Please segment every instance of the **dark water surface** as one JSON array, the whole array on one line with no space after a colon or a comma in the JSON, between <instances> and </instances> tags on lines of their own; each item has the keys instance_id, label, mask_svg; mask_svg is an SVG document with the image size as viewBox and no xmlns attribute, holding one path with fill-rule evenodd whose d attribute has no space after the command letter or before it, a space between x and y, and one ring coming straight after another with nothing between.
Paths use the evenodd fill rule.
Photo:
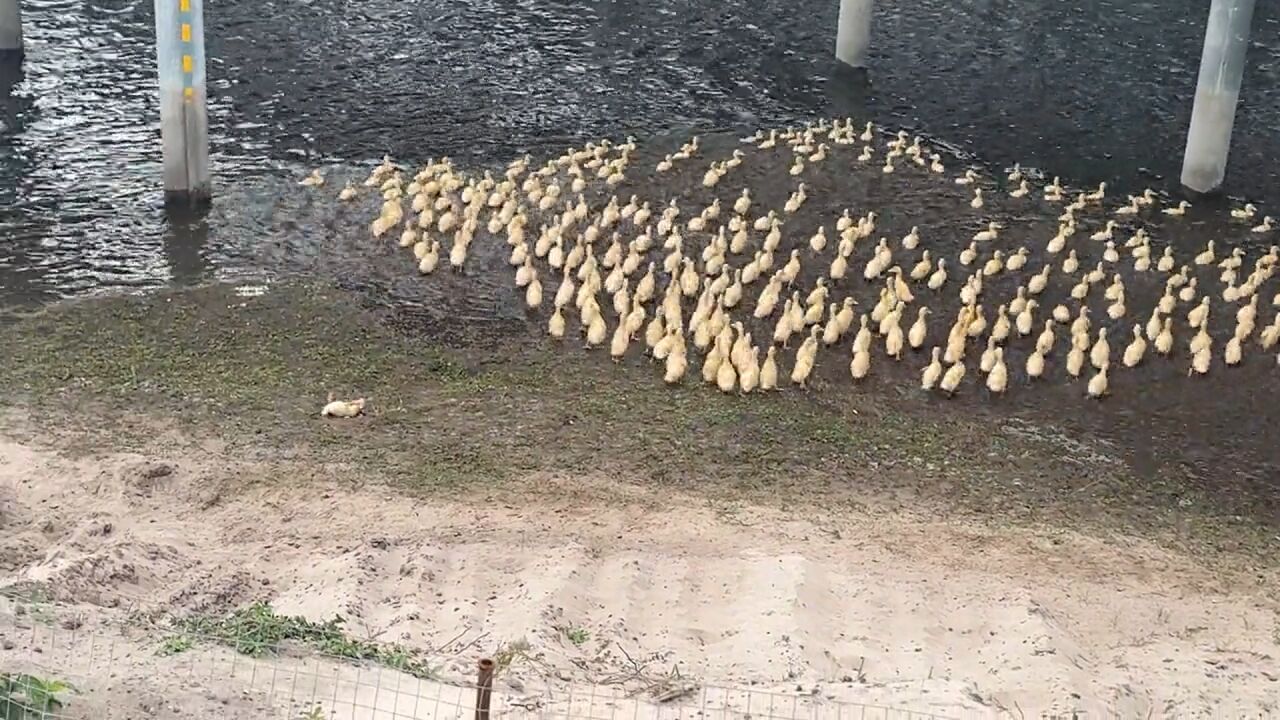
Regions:
<instances>
[{"instance_id":1,"label":"dark water surface","mask_svg":"<svg viewBox=\"0 0 1280 720\"><path fill-rule=\"evenodd\" d=\"M1207 10L1207 1L928 0L878 3L872 86L860 87L830 73L837 0L824 0L802 10L783 0L493 0L209 2L206 15L212 141L219 202L211 217L168 220L159 208L159 144L151 0L24 0L28 55L23 73L0 78L0 299L32 300L93 290L199 280L236 270L238 250L272 234L281 222L277 200L304 164L365 162L386 152L412 160L448 153L464 161L490 161L601 136L778 125L819 116L855 114L929 133L992 165L1021 161L1084 183L1108 178L1126 189L1157 183L1145 170L1176 180ZM1237 194L1280 202L1274 158L1280 145L1280 10L1259 2L1227 188Z\"/></svg>"}]
</instances>

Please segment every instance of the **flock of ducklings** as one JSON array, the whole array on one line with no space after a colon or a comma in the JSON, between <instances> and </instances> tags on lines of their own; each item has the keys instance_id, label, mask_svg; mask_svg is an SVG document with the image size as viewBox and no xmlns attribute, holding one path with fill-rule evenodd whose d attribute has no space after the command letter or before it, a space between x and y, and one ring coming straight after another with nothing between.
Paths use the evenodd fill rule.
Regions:
<instances>
[{"instance_id":1,"label":"flock of ducklings","mask_svg":"<svg viewBox=\"0 0 1280 720\"><path fill-rule=\"evenodd\" d=\"M462 174L447 158L429 162L411 177L385 157L363 184L383 197L380 211L369 227L374 237L396 237L423 276L435 272L445 251L450 268L462 270L480 228L509 245L509 261L530 313L544 308L546 277L558 277L545 327L552 338L563 339L574 319L589 348L605 345L615 362L641 341L652 360L663 364L665 382L682 383L696 358L702 379L725 393L769 391L788 383L804 388L820 358L852 333L851 350L841 353L855 382L867 377L877 356L897 363L920 352L920 387L953 395L976 369L990 393L1004 393L1011 379L1004 352L1008 343L1035 335L1022 369L1028 381L1044 377L1047 357L1065 352L1064 370L1075 379L1087 374L1086 394L1097 399L1107 395L1113 364L1132 369L1153 355L1170 356L1179 333L1189 347L1189 374L1208 374L1216 351L1227 366L1237 365L1252 342L1270 352L1280 339L1280 313L1257 333L1260 291L1280 262L1280 248L1272 246L1248 265L1243 249L1222 253L1212 241L1192 258L1177 259L1171 246L1156 253L1140 216L1158 212L1173 220L1187 214L1188 202L1158 209L1161 200L1149 189L1108 212L1105 182L1092 192L1068 192L1057 179L1033 189L1030 176L1015 165L1004 191L972 170L950 178L940 156L903 132L890 136L844 119L755 134L725 158L704 160L696 136L654 167L658 177L692 163L709 192L720 195L703 208L610 195L632 169L636 143L592 142L536 167L527 156L510 163L503 178ZM965 188L978 230L954 262L927 249L917 227L896 242L876 235L877 213L855 216L850 210L822 224L793 231L808 242L779 252L788 222L808 199L805 172L845 151L874 173L919 172ZM1032 271L1028 248L1000 249L1002 224L982 218L984 191L1021 199L1037 196L1062 206L1056 234L1043 238L1043 265ZM793 154L788 172L795 188L781 208L763 208L748 187L721 193L741 165L774 150ZM1163 279L1165 292L1148 312L1129 309L1122 266ZM1105 326L1094 328L1087 301L1100 292L1114 323L1133 321L1131 338L1115 352ZM1207 329L1215 301L1234 316L1234 331L1219 351ZM955 317L939 324L921 297L956 291L961 301ZM1276 222L1247 204L1230 214L1257 235L1271 232ZM1019 283L1011 296L990 298L983 293L991 278L1011 274ZM881 288L871 310L859 313L851 289L866 282ZM1064 304L1041 308L1045 288L1056 279L1071 286ZM804 264L821 269L812 287L796 287ZM365 190L349 183L338 197L352 202ZM1220 269L1213 289L1193 271ZM1078 255L1101 248L1101 259L1091 268ZM301 183L321 187L325 178L316 170ZM747 327L773 329L761 343ZM788 361L783 354L795 338L800 343ZM855 258L860 245L872 249ZM1280 292L1269 303L1280 307Z\"/></svg>"}]
</instances>

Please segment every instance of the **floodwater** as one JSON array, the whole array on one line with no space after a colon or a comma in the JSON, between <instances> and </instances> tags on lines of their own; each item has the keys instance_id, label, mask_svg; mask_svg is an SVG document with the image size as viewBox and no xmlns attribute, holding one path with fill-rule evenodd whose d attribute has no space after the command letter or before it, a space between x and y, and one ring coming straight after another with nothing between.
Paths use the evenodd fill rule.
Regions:
<instances>
[{"instance_id":1,"label":"floodwater","mask_svg":"<svg viewBox=\"0 0 1280 720\"><path fill-rule=\"evenodd\" d=\"M1102 1L927 0L878 3L871 85L831 72L836 0L823 0L802 12L783 0L505 0L338 3L334 0L210 3L206 13L211 132L219 203L209 217L167 217L160 208L158 127L151 0L23 0L28 57L22 72L0 72L0 301L30 301L110 288L197 281L253 267L244 257L290 222L277 203L305 165L364 163L387 152L412 161L447 153L465 163L507 160L516 153L552 150L590 138L787 124L823 115L856 115L925 133L993 166L1022 162L1083 184L1105 179L1122 189L1175 185L1207 11L1203 0ZM1280 146L1280 14L1273 3L1259 3L1229 173L1228 192L1280 203L1274 158Z\"/></svg>"},{"instance_id":2,"label":"floodwater","mask_svg":"<svg viewBox=\"0 0 1280 720\"><path fill-rule=\"evenodd\" d=\"M367 245L366 215L296 186L306 168L325 164L338 178L389 153L412 163L447 154L464 166L502 163L521 153L547 153L602 136L658 138L798 123L821 116L853 116L925 134L974 163L998 168L1019 162L1083 187L1106 179L1117 194L1150 186L1174 191L1194 87L1206 8L1203 1L922 0L878 3L871 84L832 70L836 1L824 0L803 14L783 0L503 0L339 3L334 0L213 3L207 9L211 133L217 189L209 214L166 215L161 204L151 0L26 0L28 60L0 86L0 303L35 302L107 288L151 287L248 274L290 263L349 271L351 247L388 258L392 249ZM1186 379L1184 358L1114 379L1115 401L1088 404L1078 381L1011 392L1009 414L1053 422L1071 431L1115 438L1136 470L1156 484L1173 475L1190 478L1204 499L1219 494L1227 511L1274 522L1280 513L1275 446L1276 405L1255 388L1274 381L1274 366L1253 358L1234 378ZM1280 14L1273 3L1259 3L1226 187L1280 216L1280 174L1267 159L1280 151ZM895 204L884 220L887 235L899 236L916 223L953 253L974 230L954 192L927 194L905 174L888 183L832 178L829 210L836 211L844 192L868 202ZM441 293L469 281L470 312L518 324L509 289L494 277L433 279ZM1208 237L1237 238L1222 221L1222 203L1199 203L1184 225L1157 237L1187 253ZM370 282L409 302L425 285L406 262ZM1038 203L1034 217L1011 216L1013 238L1047 238L1054 212ZM888 397L915 381L903 368L876 380ZM1136 282L1133 305L1149 307L1159 288ZM493 247L475 262L496 271L503 263ZM1112 353L1122 352L1128 329L1116 323Z\"/></svg>"}]
</instances>

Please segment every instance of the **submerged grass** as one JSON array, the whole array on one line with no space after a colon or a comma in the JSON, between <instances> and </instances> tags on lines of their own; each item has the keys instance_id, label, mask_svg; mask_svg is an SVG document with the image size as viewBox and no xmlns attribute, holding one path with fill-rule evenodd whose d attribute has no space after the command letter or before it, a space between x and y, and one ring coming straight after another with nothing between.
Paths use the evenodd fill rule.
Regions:
<instances>
[{"instance_id":1,"label":"submerged grass","mask_svg":"<svg viewBox=\"0 0 1280 720\"><path fill-rule=\"evenodd\" d=\"M192 436L215 435L245 457L341 463L355 482L367 477L390 481L409 493L493 492L500 487L531 493L565 493L563 486L519 481L541 471L635 477L646 483L702 493L719 502L848 503L965 513L1004 522L1043 522L1107 528L1217 547L1247 547L1264 555L1274 539L1264 523L1216 511L1211 505L1176 506L1177 482L1144 483L1113 457L1023 424L1002 423L979 413L913 405L875 391L859 393L787 392L741 397L711 391L691 376L682 387L664 387L659 372L638 356L616 365L593 353L558 348L534 335L471 328L480 341L448 349L375 311L356 293L321 285L285 283L258 297L241 298L228 285L66 303L0 326L0 341L12 359L0 365L0 381L36 415L120 442L152 443L155 433L132 419L159 416L176 421ZM317 415L328 394L369 398L368 415L351 421L324 421Z\"/></svg>"}]
</instances>

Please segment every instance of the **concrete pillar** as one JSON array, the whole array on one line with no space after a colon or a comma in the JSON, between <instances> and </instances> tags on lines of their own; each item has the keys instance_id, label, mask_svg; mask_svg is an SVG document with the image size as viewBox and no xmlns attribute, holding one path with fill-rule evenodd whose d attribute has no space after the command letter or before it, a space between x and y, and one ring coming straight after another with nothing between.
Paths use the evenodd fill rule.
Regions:
<instances>
[{"instance_id":1,"label":"concrete pillar","mask_svg":"<svg viewBox=\"0 0 1280 720\"><path fill-rule=\"evenodd\" d=\"M845 64L855 68L866 68L871 39L871 23L873 11L873 0L841 0L839 11L836 45L836 58Z\"/></svg>"},{"instance_id":2,"label":"concrete pillar","mask_svg":"<svg viewBox=\"0 0 1280 720\"><path fill-rule=\"evenodd\" d=\"M24 53L19 0L0 0L0 61L21 60Z\"/></svg>"},{"instance_id":3,"label":"concrete pillar","mask_svg":"<svg viewBox=\"0 0 1280 720\"><path fill-rule=\"evenodd\" d=\"M1185 152L1181 178L1183 187L1198 193L1207 193L1218 189L1223 182L1243 72L1255 0L1213 0L1208 19L1196 92Z\"/></svg>"},{"instance_id":4,"label":"concrete pillar","mask_svg":"<svg viewBox=\"0 0 1280 720\"><path fill-rule=\"evenodd\" d=\"M155 0L158 72L160 99L164 188L167 203L199 204L209 200L211 191L206 102L206 87L202 6L203 0Z\"/></svg>"}]
</instances>

